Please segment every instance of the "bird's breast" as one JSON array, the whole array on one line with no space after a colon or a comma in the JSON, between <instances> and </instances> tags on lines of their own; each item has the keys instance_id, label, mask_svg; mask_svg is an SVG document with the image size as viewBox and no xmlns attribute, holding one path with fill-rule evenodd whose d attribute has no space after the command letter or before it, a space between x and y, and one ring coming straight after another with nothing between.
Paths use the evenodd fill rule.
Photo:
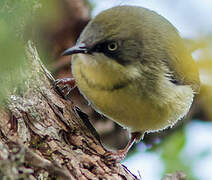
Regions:
<instances>
[{"instance_id":1,"label":"bird's breast","mask_svg":"<svg viewBox=\"0 0 212 180\"><path fill-rule=\"evenodd\" d=\"M111 66L103 66L96 64L95 66L91 66L87 64L82 62L82 59L75 58L72 64L72 72L75 79L78 87L80 91L85 97L92 105L97 111L103 114L107 117L113 120L131 131L141 131L146 132L161 130L176 123L176 121L184 116L188 111L191 105L193 98L193 93L190 87L183 86L175 89L170 89L167 95L167 99L161 98L154 99L150 98L151 94L145 94L142 89L138 89L140 87L133 82L123 81L126 80L122 77L118 77L120 76L119 72L111 70ZM121 86L114 86L117 84L121 84Z\"/></svg>"},{"instance_id":2,"label":"bird's breast","mask_svg":"<svg viewBox=\"0 0 212 180\"><path fill-rule=\"evenodd\" d=\"M72 64L72 69L73 75L81 92L86 98L94 107L98 111L121 125L133 131L144 131L152 129L156 129L165 125L164 111L160 107L155 105L146 97L142 97L136 88L133 84L133 82L124 84L124 80L121 86L116 86L119 88L114 88L116 83L120 83L119 79L116 79L117 74L115 74L111 71L107 75L107 67L104 67L102 70L100 65L98 68L98 64L95 68L82 63L81 61L76 59Z\"/></svg>"}]
</instances>

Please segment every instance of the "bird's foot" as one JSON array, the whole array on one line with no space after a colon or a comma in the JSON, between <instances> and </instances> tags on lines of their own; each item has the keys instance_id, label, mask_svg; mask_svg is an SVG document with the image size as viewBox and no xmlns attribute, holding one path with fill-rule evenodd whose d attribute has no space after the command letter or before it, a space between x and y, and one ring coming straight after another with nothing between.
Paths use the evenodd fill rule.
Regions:
<instances>
[{"instance_id":1,"label":"bird's foot","mask_svg":"<svg viewBox=\"0 0 212 180\"><path fill-rule=\"evenodd\" d=\"M76 87L76 84L74 78L65 78L61 79L57 79L54 83L54 88L59 95L65 99L68 99L68 96L72 90Z\"/></svg>"},{"instance_id":2,"label":"bird's foot","mask_svg":"<svg viewBox=\"0 0 212 180\"><path fill-rule=\"evenodd\" d=\"M120 162L124 159L127 154L129 150L136 140L140 140L143 136L143 133L141 132L133 132L132 134L131 132L131 137L129 142L128 143L125 147L124 149L119 150L116 152L109 151L104 154L104 156L106 160L106 161L115 163Z\"/></svg>"},{"instance_id":3,"label":"bird's foot","mask_svg":"<svg viewBox=\"0 0 212 180\"><path fill-rule=\"evenodd\" d=\"M125 149L121 150L116 151L118 152L109 151L104 154L104 157L107 162L116 163L118 163L122 161L125 157L127 153Z\"/></svg>"}]
</instances>

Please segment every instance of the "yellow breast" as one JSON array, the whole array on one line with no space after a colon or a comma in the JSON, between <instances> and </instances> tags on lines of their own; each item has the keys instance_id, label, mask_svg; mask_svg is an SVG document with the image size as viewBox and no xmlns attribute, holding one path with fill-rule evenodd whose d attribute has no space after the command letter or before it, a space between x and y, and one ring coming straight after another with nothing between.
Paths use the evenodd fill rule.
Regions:
<instances>
[{"instance_id":1,"label":"yellow breast","mask_svg":"<svg viewBox=\"0 0 212 180\"><path fill-rule=\"evenodd\" d=\"M147 96L142 95L142 89L138 89L134 86L133 82L127 82L126 78L120 75L122 73L121 67L117 67L117 69L113 71L114 66L111 70L111 65L104 64L95 64L95 62L91 62L94 64L89 64L89 57L86 57L86 62L83 56L87 55L81 55L74 58L72 65L72 69L73 75L82 94L89 100L96 110L133 132L138 131L155 131L163 129L168 126L173 124L180 118L185 115L190 107L193 98L192 91L187 94L191 94L190 95L187 102L183 105L179 104L180 98L182 102L186 100L178 94L173 99L174 102L169 103L165 103L157 102L158 100L154 101ZM115 83L119 83L121 82L126 83L126 86L119 88L113 89ZM134 75L136 76L136 72Z\"/></svg>"}]
</instances>

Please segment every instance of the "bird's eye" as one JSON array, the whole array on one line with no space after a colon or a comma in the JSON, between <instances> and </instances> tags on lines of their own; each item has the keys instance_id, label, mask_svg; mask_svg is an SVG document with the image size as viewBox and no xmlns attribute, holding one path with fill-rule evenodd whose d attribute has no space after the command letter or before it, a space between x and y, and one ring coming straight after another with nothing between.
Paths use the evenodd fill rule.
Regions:
<instances>
[{"instance_id":1,"label":"bird's eye","mask_svg":"<svg viewBox=\"0 0 212 180\"><path fill-rule=\"evenodd\" d=\"M112 42L107 45L107 49L110 51L116 51L118 48L118 44L116 42Z\"/></svg>"}]
</instances>

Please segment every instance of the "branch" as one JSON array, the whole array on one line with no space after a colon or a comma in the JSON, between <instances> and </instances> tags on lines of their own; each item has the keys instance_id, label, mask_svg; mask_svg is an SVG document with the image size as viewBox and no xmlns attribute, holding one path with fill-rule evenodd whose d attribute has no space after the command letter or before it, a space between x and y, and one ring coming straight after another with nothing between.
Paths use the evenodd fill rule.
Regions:
<instances>
[{"instance_id":1,"label":"branch","mask_svg":"<svg viewBox=\"0 0 212 180\"><path fill-rule=\"evenodd\" d=\"M29 65L28 69L22 71L26 74L25 91L20 94L12 94L5 109L1 110L0 119L0 142L4 148L0 149L0 159L1 158L10 162L10 157L14 156L13 150L18 148L16 155L19 154L24 160L19 163L13 163L14 167L17 171L16 176L25 173L18 170L20 166L25 169L30 168L30 178L38 179L42 174L43 178L47 173L49 178L60 177L63 179L121 179L133 180L138 178L133 175L123 166L119 163L112 163L107 161L104 156L107 151L101 144L97 134L86 115L73 105L70 100L65 100L58 95L54 90L52 84L54 79L41 62L35 48L30 41L27 48L26 59ZM7 177L10 175L0 167L0 173ZM8 154L3 158L1 155L5 150ZM29 175L23 177L25 177L29 179Z\"/></svg>"}]
</instances>

